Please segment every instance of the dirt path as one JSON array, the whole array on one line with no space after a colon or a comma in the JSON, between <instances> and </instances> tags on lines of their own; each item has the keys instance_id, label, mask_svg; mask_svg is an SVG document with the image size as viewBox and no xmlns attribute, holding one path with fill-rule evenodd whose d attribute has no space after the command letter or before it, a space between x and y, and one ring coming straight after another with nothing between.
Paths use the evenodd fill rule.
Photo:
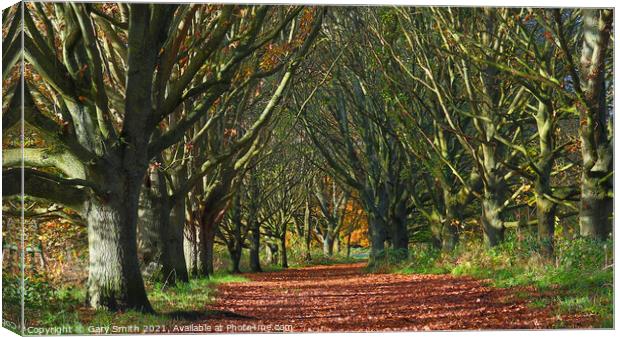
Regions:
<instances>
[{"instance_id":1,"label":"dirt path","mask_svg":"<svg viewBox=\"0 0 620 337\"><path fill-rule=\"evenodd\" d=\"M499 329L528 329L562 327L585 327L592 318L576 315L557 317L550 308L535 309L528 305L524 289L499 289L486 286L484 282L467 278L444 275L418 275L364 274L364 263L343 265L320 266L282 271L247 275L252 282L223 284L218 289L217 301L208 308L223 313L205 323L224 325L223 332L326 331L428 330Z\"/></svg>"}]
</instances>

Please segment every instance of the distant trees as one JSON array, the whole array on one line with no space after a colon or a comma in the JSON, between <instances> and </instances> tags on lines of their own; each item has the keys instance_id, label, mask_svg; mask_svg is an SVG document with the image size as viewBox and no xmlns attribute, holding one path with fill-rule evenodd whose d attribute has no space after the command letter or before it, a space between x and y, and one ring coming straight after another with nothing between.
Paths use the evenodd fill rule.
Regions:
<instances>
[{"instance_id":1,"label":"distant trees","mask_svg":"<svg viewBox=\"0 0 620 337\"><path fill-rule=\"evenodd\" d=\"M315 97L301 96L297 101L302 102L306 99L313 99L305 108L303 117L306 133L328 164L331 173L340 183L357 192L362 205L368 217L369 233L371 240L371 264L385 256L385 243L388 241L402 259L408 255L408 243L407 216L410 205L408 190L410 175L402 146L393 136L393 121L389 111L385 110L384 102L380 91L376 89L377 84L376 79L380 78L379 69L368 68L364 61L365 54L356 52L360 35L352 33L362 30L363 22L351 12L340 11L335 14L343 25L335 25L325 34L334 43L321 53L325 76L325 85L319 88Z\"/></svg>"}]
</instances>

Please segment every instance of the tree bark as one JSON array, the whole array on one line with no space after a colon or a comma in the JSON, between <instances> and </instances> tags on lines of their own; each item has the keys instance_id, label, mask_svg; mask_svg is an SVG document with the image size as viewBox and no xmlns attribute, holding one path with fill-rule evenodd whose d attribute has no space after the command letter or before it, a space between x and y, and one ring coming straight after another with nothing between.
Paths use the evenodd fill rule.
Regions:
<instances>
[{"instance_id":1,"label":"tree bark","mask_svg":"<svg viewBox=\"0 0 620 337\"><path fill-rule=\"evenodd\" d=\"M286 243L286 228L280 238L281 248L280 246L281 254L281 267L284 268L288 268L287 252Z\"/></svg>"},{"instance_id":2,"label":"tree bark","mask_svg":"<svg viewBox=\"0 0 620 337\"><path fill-rule=\"evenodd\" d=\"M250 270L253 272L262 272L262 269L260 265L260 260L259 256L260 250L260 224L255 218L252 222L251 232L250 239L250 245L249 258Z\"/></svg>"},{"instance_id":3,"label":"tree bark","mask_svg":"<svg viewBox=\"0 0 620 337\"><path fill-rule=\"evenodd\" d=\"M271 265L276 265L278 262L278 257L277 259L278 251L278 245L276 241L276 243L270 242L266 242L265 246L267 263Z\"/></svg>"},{"instance_id":4,"label":"tree bark","mask_svg":"<svg viewBox=\"0 0 620 337\"><path fill-rule=\"evenodd\" d=\"M544 160L539 163L539 173L537 176L535 184L538 237L541 247L541 251L545 256L549 257L553 256L554 248L555 218L557 204L547 198L552 195L552 192L550 184L551 174L551 166L552 162L549 160Z\"/></svg>"},{"instance_id":5,"label":"tree bark","mask_svg":"<svg viewBox=\"0 0 620 337\"><path fill-rule=\"evenodd\" d=\"M161 228L161 237L162 249L161 253L162 275L168 284L174 284L177 282L189 282L189 276L185 260L184 247L184 236L183 234L185 221L184 212L184 201L174 203L171 208L168 204L164 204L161 210L161 218L169 221Z\"/></svg>"},{"instance_id":6,"label":"tree bark","mask_svg":"<svg viewBox=\"0 0 620 337\"><path fill-rule=\"evenodd\" d=\"M131 199L137 204L139 187L137 185L134 191L125 195L111 195L107 201L97 197L91 198L85 208L88 225L89 261L89 272L87 301L91 307L99 309L121 310L130 309L146 312L153 312L152 308L147 298L139 266L136 242L136 226L137 205L132 210ZM136 213L132 216L132 212Z\"/></svg>"},{"instance_id":7,"label":"tree bark","mask_svg":"<svg viewBox=\"0 0 620 337\"><path fill-rule=\"evenodd\" d=\"M346 257L348 258L350 257L351 249L351 239L352 233L349 233L347 236L347 250Z\"/></svg>"},{"instance_id":8,"label":"tree bark","mask_svg":"<svg viewBox=\"0 0 620 337\"><path fill-rule=\"evenodd\" d=\"M402 202L398 202L393 211L391 218L392 237L392 241L394 252L394 258L400 261L408 258L409 254L408 248L409 238L409 234L407 226L406 213L406 205Z\"/></svg>"},{"instance_id":9,"label":"tree bark","mask_svg":"<svg viewBox=\"0 0 620 337\"><path fill-rule=\"evenodd\" d=\"M242 253L244 239L242 235L242 226L243 228L242 219L241 198L239 195L240 191L237 189L237 194L233 197L230 211L231 213L232 235L228 238L224 237L228 250L231 262L231 273L241 273L240 268L240 260Z\"/></svg>"},{"instance_id":10,"label":"tree bark","mask_svg":"<svg viewBox=\"0 0 620 337\"><path fill-rule=\"evenodd\" d=\"M238 247L231 247L231 249L229 249L229 253L231 258L231 272L237 274L241 273L240 266L240 262L242 250L237 248Z\"/></svg>"},{"instance_id":11,"label":"tree bark","mask_svg":"<svg viewBox=\"0 0 620 337\"><path fill-rule=\"evenodd\" d=\"M580 210L580 234L602 240L607 239L613 229L613 145L609 135L608 127L611 116L607 106L606 81L606 53L609 44L613 21L613 11L606 9L584 9L583 14L583 44L581 52L581 76L578 89L583 91L582 99L586 101L578 106L580 114L580 136L583 162L582 169L581 203Z\"/></svg>"},{"instance_id":12,"label":"tree bark","mask_svg":"<svg viewBox=\"0 0 620 337\"><path fill-rule=\"evenodd\" d=\"M195 224L191 223L185 226L184 233L184 239L183 243L185 260L187 270L189 275L193 277L199 277L201 268L199 257L198 259L200 249L199 240L198 242L199 234L199 228Z\"/></svg>"},{"instance_id":13,"label":"tree bark","mask_svg":"<svg viewBox=\"0 0 620 337\"><path fill-rule=\"evenodd\" d=\"M441 249L444 240L443 233L444 233L443 228L443 222L439 213L438 209L433 209L430 213L428 217L429 224L432 236L432 243L433 247L437 249Z\"/></svg>"},{"instance_id":14,"label":"tree bark","mask_svg":"<svg viewBox=\"0 0 620 337\"><path fill-rule=\"evenodd\" d=\"M491 181L489 183L489 188L485 187L485 191L482 202L482 214L481 219L484 235L484 242L489 247L494 247L501 243L504 239L504 235L505 227L501 217L502 209L502 199L500 196L502 192L498 191L499 186Z\"/></svg>"},{"instance_id":15,"label":"tree bark","mask_svg":"<svg viewBox=\"0 0 620 337\"><path fill-rule=\"evenodd\" d=\"M214 251L215 229L213 226L208 226L206 232L204 250L206 253L205 255L206 259L203 263L205 267L204 270L205 273L204 276L209 276L214 274Z\"/></svg>"},{"instance_id":16,"label":"tree bark","mask_svg":"<svg viewBox=\"0 0 620 337\"><path fill-rule=\"evenodd\" d=\"M333 256L333 250L334 240L331 232L329 228L328 229L323 238L323 255L325 256L329 256L329 257Z\"/></svg>"},{"instance_id":17,"label":"tree bark","mask_svg":"<svg viewBox=\"0 0 620 337\"><path fill-rule=\"evenodd\" d=\"M445 223L443 227L442 239L442 243L441 247L443 250L448 252L454 250L454 249L458 243L459 237L459 230L458 225L460 220L460 216L459 205L454 198L448 191L444 191L445 215Z\"/></svg>"},{"instance_id":18,"label":"tree bark","mask_svg":"<svg viewBox=\"0 0 620 337\"><path fill-rule=\"evenodd\" d=\"M175 205L171 205L172 200L167 194L167 189L164 178L160 172L155 171L150 173L148 179L143 186L141 192L138 225L138 247L143 266L153 262L157 263L161 268L160 281L175 285L176 281L185 282L189 280L183 252L183 229L184 221L183 210L184 206L182 201Z\"/></svg>"},{"instance_id":19,"label":"tree bark","mask_svg":"<svg viewBox=\"0 0 620 337\"><path fill-rule=\"evenodd\" d=\"M213 260L214 262L214 246L216 231L225 211L224 209L219 209L210 203L206 203L200 221L200 251L198 255L200 262L199 262L202 267L199 271L199 275L206 277L213 275L214 271Z\"/></svg>"},{"instance_id":20,"label":"tree bark","mask_svg":"<svg viewBox=\"0 0 620 337\"><path fill-rule=\"evenodd\" d=\"M386 228L384 223L382 219L377 215L373 214L368 214L368 225L369 223L368 233L369 239L371 246L369 257L369 261L368 265L371 267L375 265L380 261L385 259L385 242L387 238Z\"/></svg>"},{"instance_id":21,"label":"tree bark","mask_svg":"<svg viewBox=\"0 0 620 337\"><path fill-rule=\"evenodd\" d=\"M312 233L309 202L306 200L305 204L304 219L304 244L305 242L304 260L307 262L311 261L311 245Z\"/></svg>"},{"instance_id":22,"label":"tree bark","mask_svg":"<svg viewBox=\"0 0 620 337\"><path fill-rule=\"evenodd\" d=\"M581 201L579 225L580 225L580 235L594 238L602 241L608 239L612 232L613 220L612 222L613 208L613 197L610 196L613 190L606 186L607 182L610 178L606 179L595 174L594 175L589 172L582 173L582 182Z\"/></svg>"},{"instance_id":23,"label":"tree bark","mask_svg":"<svg viewBox=\"0 0 620 337\"><path fill-rule=\"evenodd\" d=\"M336 235L334 239L334 244L333 244L335 248L335 252L338 254L340 254L341 250L341 244L339 235Z\"/></svg>"},{"instance_id":24,"label":"tree bark","mask_svg":"<svg viewBox=\"0 0 620 337\"><path fill-rule=\"evenodd\" d=\"M164 225L160 212L162 207L161 203L162 199L157 196L150 180L148 184L144 184L141 191L140 196L137 226L137 240L139 257L143 268L152 263L160 263L161 253L161 249L160 234Z\"/></svg>"},{"instance_id":25,"label":"tree bark","mask_svg":"<svg viewBox=\"0 0 620 337\"><path fill-rule=\"evenodd\" d=\"M542 254L550 258L553 254L554 248L554 238L555 216L557 205L548 198L552 195L551 180L551 176L554 159L553 150L554 145L553 128L553 122L550 115L549 106L541 101L538 106L538 111L536 117L537 129L539 136L540 159L536 165L536 178L535 183L538 236Z\"/></svg>"}]
</instances>

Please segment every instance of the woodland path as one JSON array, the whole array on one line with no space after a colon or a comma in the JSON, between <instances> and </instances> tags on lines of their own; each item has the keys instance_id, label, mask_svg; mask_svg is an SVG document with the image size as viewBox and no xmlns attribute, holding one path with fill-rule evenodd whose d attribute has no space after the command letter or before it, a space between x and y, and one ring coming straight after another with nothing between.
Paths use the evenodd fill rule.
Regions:
<instances>
[{"instance_id":1,"label":"woodland path","mask_svg":"<svg viewBox=\"0 0 620 337\"><path fill-rule=\"evenodd\" d=\"M204 323L224 325L224 332L262 332L351 331L410 330L518 329L529 329L561 327L587 327L592 318L581 315L564 315L560 317L550 308L534 308L527 303L540 296L525 288L500 289L489 286L483 281L470 278L445 275L425 275L365 274L364 263L357 263L292 269L283 271L246 274L250 282L230 283L219 285L215 303L208 305L209 309L221 313L211 317Z\"/></svg>"}]
</instances>

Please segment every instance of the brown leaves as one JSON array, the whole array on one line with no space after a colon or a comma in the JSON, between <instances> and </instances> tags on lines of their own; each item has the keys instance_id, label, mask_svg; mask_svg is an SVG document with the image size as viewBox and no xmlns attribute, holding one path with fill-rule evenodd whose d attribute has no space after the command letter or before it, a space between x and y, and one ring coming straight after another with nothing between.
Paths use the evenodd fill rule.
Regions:
<instances>
[{"instance_id":1,"label":"brown leaves","mask_svg":"<svg viewBox=\"0 0 620 337\"><path fill-rule=\"evenodd\" d=\"M289 43L285 43L277 44L271 43L266 46L266 51L263 56L260 62L260 67L262 71L268 71L274 69L277 65L292 49L292 45Z\"/></svg>"},{"instance_id":2,"label":"brown leaves","mask_svg":"<svg viewBox=\"0 0 620 337\"><path fill-rule=\"evenodd\" d=\"M224 136L228 138L235 138L237 135L237 131L236 129L228 128L224 130Z\"/></svg>"},{"instance_id":3,"label":"brown leaves","mask_svg":"<svg viewBox=\"0 0 620 337\"><path fill-rule=\"evenodd\" d=\"M587 324L583 317L557 317L550 308L530 308L527 301L516 290L492 288L477 280L440 275L363 274L364 263L347 265L322 266L250 275L252 282L225 284L219 287L218 302L208 308L212 310L223 310L230 313L227 318L209 320L209 324L291 325L294 332L319 331L395 331L519 328L524 329L553 327L559 320L568 325L583 326ZM529 289L519 289L528 293L527 299L533 300L540 295ZM233 317L239 314L242 318Z\"/></svg>"}]
</instances>

